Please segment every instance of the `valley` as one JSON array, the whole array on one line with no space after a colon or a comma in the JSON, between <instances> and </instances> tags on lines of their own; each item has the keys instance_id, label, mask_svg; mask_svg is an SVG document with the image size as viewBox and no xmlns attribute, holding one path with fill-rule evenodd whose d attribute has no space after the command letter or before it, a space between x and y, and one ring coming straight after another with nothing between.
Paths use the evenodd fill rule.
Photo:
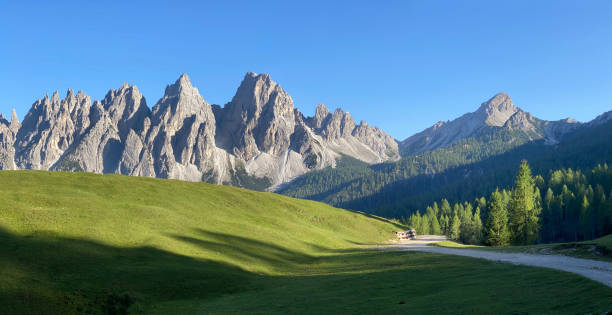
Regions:
<instances>
[{"instance_id":1,"label":"valley","mask_svg":"<svg viewBox=\"0 0 612 315\"><path fill-rule=\"evenodd\" d=\"M8 313L35 313L58 314L92 312L97 313L236 313L290 313L315 312L331 313L382 312L503 312L508 309L545 313L601 312L612 307L609 288L580 276L544 269L509 265L463 257L411 252L382 252L370 249L371 245L385 244L394 237L393 231L406 228L395 221L339 209L320 203L230 187L191 182L83 173L28 171L2 171L0 175L0 218L2 250L0 276L0 302ZM484 299L489 303L471 303Z\"/></svg>"}]
</instances>

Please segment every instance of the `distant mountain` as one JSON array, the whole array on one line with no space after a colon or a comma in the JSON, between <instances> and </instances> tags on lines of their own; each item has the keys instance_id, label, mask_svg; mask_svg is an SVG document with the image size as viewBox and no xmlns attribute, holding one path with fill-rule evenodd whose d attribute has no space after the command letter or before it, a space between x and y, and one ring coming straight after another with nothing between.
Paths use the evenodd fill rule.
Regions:
<instances>
[{"instance_id":1,"label":"distant mountain","mask_svg":"<svg viewBox=\"0 0 612 315\"><path fill-rule=\"evenodd\" d=\"M466 114L450 122L437 124L401 142L400 149L404 157L400 160L370 165L345 157L339 167L320 170L304 175L281 187L276 191L290 196L321 201L337 206L388 216L402 216L442 198L466 200L489 193L496 186L504 186L510 181L520 160L525 158L534 163L535 171L544 172L552 168L576 167L587 168L612 160L612 111L601 115L589 123L580 123L570 119L558 121L547 121L536 118L515 106L508 95L500 93L481 105L475 112Z\"/></svg>"},{"instance_id":2,"label":"distant mountain","mask_svg":"<svg viewBox=\"0 0 612 315\"><path fill-rule=\"evenodd\" d=\"M292 98L266 74L256 74L248 72L244 78L231 102L222 107L208 104L184 73L174 84L167 86L164 95L151 110L136 86L124 84L117 90L111 89L103 100L92 102L90 97L79 91L76 95L71 89L62 100L57 92L36 101L20 125L14 112L11 122L0 116L0 169L27 169L94 172L156 177L229 184L260 190L286 182L311 170L334 166L340 155L347 155L368 163L376 163L399 159L397 144L394 139L379 129L362 122L357 126L349 113L338 109L332 114L322 105L318 105L315 117L305 117L294 107Z\"/></svg>"},{"instance_id":3,"label":"distant mountain","mask_svg":"<svg viewBox=\"0 0 612 315\"><path fill-rule=\"evenodd\" d=\"M438 122L431 127L400 142L399 146L402 156L408 156L449 146L463 139L480 136L483 132L496 130L488 127L498 127L510 130L521 130L532 140L544 138L548 144L556 144L561 136L579 126L579 122L570 118L557 121L546 121L537 118L515 106L510 96L504 93L499 93L480 106L475 112L469 113L449 122Z\"/></svg>"}]
</instances>

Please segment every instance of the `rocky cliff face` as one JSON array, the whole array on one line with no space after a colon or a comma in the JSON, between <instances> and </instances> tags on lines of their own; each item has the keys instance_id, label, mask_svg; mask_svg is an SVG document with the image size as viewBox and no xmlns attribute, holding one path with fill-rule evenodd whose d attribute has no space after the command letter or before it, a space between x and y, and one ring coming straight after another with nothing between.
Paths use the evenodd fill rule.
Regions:
<instances>
[{"instance_id":1,"label":"rocky cliff face","mask_svg":"<svg viewBox=\"0 0 612 315\"><path fill-rule=\"evenodd\" d=\"M14 157L15 153L14 146L16 135L21 125L18 120L15 110L12 110L12 117L10 122L7 120L0 114L0 169L14 170L16 167L14 161Z\"/></svg>"},{"instance_id":2,"label":"rocky cliff face","mask_svg":"<svg viewBox=\"0 0 612 315\"><path fill-rule=\"evenodd\" d=\"M259 188L281 184L309 171L335 165L336 159L345 154L370 163L399 159L397 143L387 134L362 122L358 126L348 112L337 109L333 114L322 105L318 105L315 117L305 117L296 109L289 94L266 74L247 73L232 100L223 107L208 104L191 83L187 75L183 75L173 84L167 86L164 95L150 110L143 96L135 86L124 84L117 90L111 89L103 100L94 102L80 91L75 95L70 89L63 100L57 93L36 101L22 123L14 116L11 122L0 116L0 169L35 169L124 174L232 184L249 187L246 183L256 183Z\"/></svg>"},{"instance_id":3,"label":"rocky cliff face","mask_svg":"<svg viewBox=\"0 0 612 315\"><path fill-rule=\"evenodd\" d=\"M568 119L557 121L549 121L541 120L515 106L510 96L504 93L499 93L482 104L475 112L469 113L449 122L438 122L431 127L400 142L399 146L403 156L408 156L431 150L449 146L460 140L472 137L488 130L499 128L522 131L532 140L543 138L547 144L555 144L566 133L578 127L580 123L572 119Z\"/></svg>"},{"instance_id":4,"label":"rocky cliff face","mask_svg":"<svg viewBox=\"0 0 612 315\"><path fill-rule=\"evenodd\" d=\"M60 101L58 93L54 93L50 99L47 95L42 99L36 101L24 119L17 133L14 146L15 150L15 162L18 169L51 169L60 159L65 152L73 145L75 140L80 138L90 125L90 118L91 101L89 97L80 92L75 95L72 90L68 90L66 97Z\"/></svg>"},{"instance_id":5,"label":"rocky cliff face","mask_svg":"<svg viewBox=\"0 0 612 315\"><path fill-rule=\"evenodd\" d=\"M285 151L289 148L291 135L295 128L295 121L293 101L289 95L277 83L273 82L267 74L257 75L249 72L243 80L231 102L224 107L221 115L219 132L218 137L223 145L230 149L233 154L245 160L249 160L263 152L273 155L278 155Z\"/></svg>"}]
</instances>

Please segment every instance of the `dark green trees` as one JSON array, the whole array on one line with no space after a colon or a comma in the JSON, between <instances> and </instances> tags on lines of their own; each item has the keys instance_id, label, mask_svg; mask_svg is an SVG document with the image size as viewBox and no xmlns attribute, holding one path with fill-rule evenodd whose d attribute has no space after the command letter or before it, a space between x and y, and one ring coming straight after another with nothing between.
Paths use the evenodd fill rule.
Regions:
<instances>
[{"instance_id":1,"label":"dark green trees","mask_svg":"<svg viewBox=\"0 0 612 315\"><path fill-rule=\"evenodd\" d=\"M449 203L447 199L428 207L425 214L416 216L409 222L419 223L413 226L420 235L424 232L437 234L437 224L440 228L440 233L458 241L471 244L506 245L510 243L523 244L537 242L568 242L592 239L612 233L612 169L605 164L586 171L567 169L549 171L548 176L529 177L529 165L525 163L520 165L513 190L499 189L492 193L488 201L484 197L474 198L472 203L466 202ZM538 191L543 191L542 199ZM422 226L421 219L425 222Z\"/></svg>"},{"instance_id":2,"label":"dark green trees","mask_svg":"<svg viewBox=\"0 0 612 315\"><path fill-rule=\"evenodd\" d=\"M510 235L508 229L508 216L505 202L504 202L502 194L497 190L492 193L489 203L489 213L485 228L485 244L493 246L501 246L508 245L510 240Z\"/></svg>"},{"instance_id":3,"label":"dark green trees","mask_svg":"<svg viewBox=\"0 0 612 315\"><path fill-rule=\"evenodd\" d=\"M512 237L513 244L521 245L534 243L538 239L539 223L539 215L541 210L539 202L540 197L539 192L535 185L534 179L531 175L531 171L528 165L527 161L523 160L519 168L519 171L515 183L515 187L513 191L509 209L509 225Z\"/></svg>"}]
</instances>

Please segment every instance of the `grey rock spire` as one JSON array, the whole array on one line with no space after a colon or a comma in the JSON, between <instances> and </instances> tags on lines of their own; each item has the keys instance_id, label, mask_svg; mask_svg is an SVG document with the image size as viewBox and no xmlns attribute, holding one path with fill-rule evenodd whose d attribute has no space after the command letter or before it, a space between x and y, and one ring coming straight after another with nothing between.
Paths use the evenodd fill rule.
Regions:
<instances>
[{"instance_id":1,"label":"grey rock spire","mask_svg":"<svg viewBox=\"0 0 612 315\"><path fill-rule=\"evenodd\" d=\"M82 171L168 178L198 181L205 179L210 182L240 184L236 174L268 179L273 186L284 183L310 170L335 165L336 159L345 154L372 163L398 158L396 142L381 130L364 122L357 126L351 115L339 109L332 114L324 105L318 105L314 117L306 118L294 106L291 96L267 74L257 74L250 72L245 75L231 102L223 106L210 107L186 74L182 74L174 83L167 86L164 95L150 111L145 99L136 86L124 83L117 89L111 89L101 101L94 101L82 92L68 91L62 100L57 92L36 101L20 125L15 112L10 122L0 117L0 169L47 169L63 171Z\"/></svg>"}]
</instances>

